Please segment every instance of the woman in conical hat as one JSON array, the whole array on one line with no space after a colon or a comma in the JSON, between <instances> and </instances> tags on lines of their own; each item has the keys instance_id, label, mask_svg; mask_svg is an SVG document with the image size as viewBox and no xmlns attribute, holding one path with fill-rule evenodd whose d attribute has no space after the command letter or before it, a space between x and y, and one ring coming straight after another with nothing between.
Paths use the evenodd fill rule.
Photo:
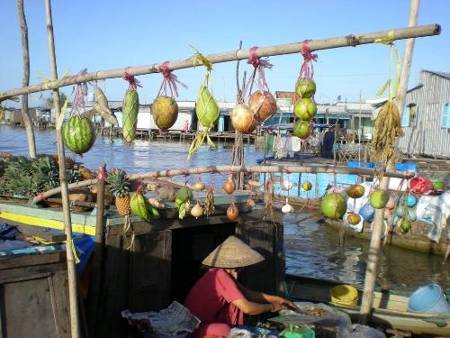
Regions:
<instances>
[{"instance_id":1,"label":"woman in conical hat","mask_svg":"<svg viewBox=\"0 0 450 338\"><path fill-rule=\"evenodd\" d=\"M237 282L237 273L244 268L261 262L265 259L261 255L235 236L230 236L204 259L202 264L210 268L196 283L190 291L185 302L186 307L202 322L200 326L193 334L193 338L210 337L227 337L231 327L244 325L244 314L251 315L257 315L268 312L276 312L282 309L294 309L295 305L284 298L255 291L249 290Z\"/></svg>"}]
</instances>

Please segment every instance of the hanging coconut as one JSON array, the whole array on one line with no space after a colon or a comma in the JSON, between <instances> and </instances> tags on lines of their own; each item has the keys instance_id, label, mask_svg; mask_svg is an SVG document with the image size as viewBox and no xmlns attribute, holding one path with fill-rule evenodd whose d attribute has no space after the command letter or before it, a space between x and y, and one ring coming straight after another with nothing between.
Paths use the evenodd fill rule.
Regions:
<instances>
[{"instance_id":1,"label":"hanging coconut","mask_svg":"<svg viewBox=\"0 0 450 338\"><path fill-rule=\"evenodd\" d=\"M300 119L304 121L309 121L316 115L317 111L317 107L314 101L310 98L303 98L299 100L298 99L294 106L294 112L296 116Z\"/></svg>"},{"instance_id":2,"label":"hanging coconut","mask_svg":"<svg viewBox=\"0 0 450 338\"><path fill-rule=\"evenodd\" d=\"M386 191L381 190L377 190L371 193L369 200L371 205L371 206L376 209L383 209L386 205L389 199L389 193Z\"/></svg>"},{"instance_id":3,"label":"hanging coconut","mask_svg":"<svg viewBox=\"0 0 450 338\"><path fill-rule=\"evenodd\" d=\"M363 196L365 192L365 190L364 186L357 184L350 186L346 191L347 195L352 198L359 198Z\"/></svg>"},{"instance_id":4,"label":"hanging coconut","mask_svg":"<svg viewBox=\"0 0 450 338\"><path fill-rule=\"evenodd\" d=\"M91 148L95 141L96 137L94 127L90 119L76 115L72 115L64 124L62 128L62 133L64 144L72 151L80 155L86 152Z\"/></svg>"},{"instance_id":5,"label":"hanging coconut","mask_svg":"<svg viewBox=\"0 0 450 338\"><path fill-rule=\"evenodd\" d=\"M172 127L176 121L178 116L178 107L177 103L174 98L167 96L158 96L153 102L151 109L154 121L157 126L162 130L166 130Z\"/></svg>"},{"instance_id":6,"label":"hanging coconut","mask_svg":"<svg viewBox=\"0 0 450 338\"><path fill-rule=\"evenodd\" d=\"M231 112L230 115L231 121L234 128L235 129L244 134L252 133L257 126L257 122L254 117L254 113L249 107L244 104L237 104Z\"/></svg>"},{"instance_id":7,"label":"hanging coconut","mask_svg":"<svg viewBox=\"0 0 450 338\"><path fill-rule=\"evenodd\" d=\"M344 215L346 211L347 205L346 201L342 194L336 193L329 193L322 198L320 206L322 212L325 217L336 220L341 219Z\"/></svg>"},{"instance_id":8,"label":"hanging coconut","mask_svg":"<svg viewBox=\"0 0 450 338\"><path fill-rule=\"evenodd\" d=\"M352 225L356 225L360 223L361 219L361 216L359 214L353 213L349 213L347 217L347 222Z\"/></svg>"},{"instance_id":9,"label":"hanging coconut","mask_svg":"<svg viewBox=\"0 0 450 338\"><path fill-rule=\"evenodd\" d=\"M226 215L227 215L228 220L232 221L236 221L238 219L239 215L239 211L235 204L233 202L227 209Z\"/></svg>"},{"instance_id":10,"label":"hanging coconut","mask_svg":"<svg viewBox=\"0 0 450 338\"><path fill-rule=\"evenodd\" d=\"M256 119L260 122L264 121L271 116L277 111L277 106L276 101L272 94L268 91L257 90L250 96L249 103L249 107L253 112Z\"/></svg>"},{"instance_id":11,"label":"hanging coconut","mask_svg":"<svg viewBox=\"0 0 450 338\"><path fill-rule=\"evenodd\" d=\"M302 139L304 139L308 138L311 134L313 129L310 122L308 121L302 121L300 120L295 123L293 131L293 135L298 137Z\"/></svg>"},{"instance_id":12,"label":"hanging coconut","mask_svg":"<svg viewBox=\"0 0 450 338\"><path fill-rule=\"evenodd\" d=\"M308 191L310 191L312 188L312 183L310 181L306 181L304 182L303 182L302 186L303 190Z\"/></svg>"},{"instance_id":13,"label":"hanging coconut","mask_svg":"<svg viewBox=\"0 0 450 338\"><path fill-rule=\"evenodd\" d=\"M315 80L302 78L297 81L295 89L296 94L302 98L310 98L315 94L316 90L316 85L314 81Z\"/></svg>"}]
</instances>

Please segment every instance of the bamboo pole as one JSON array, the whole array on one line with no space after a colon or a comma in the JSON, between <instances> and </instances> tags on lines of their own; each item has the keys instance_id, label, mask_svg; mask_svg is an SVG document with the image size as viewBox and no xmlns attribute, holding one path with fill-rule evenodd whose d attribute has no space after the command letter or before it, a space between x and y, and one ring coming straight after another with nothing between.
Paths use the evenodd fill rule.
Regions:
<instances>
[{"instance_id":1,"label":"bamboo pole","mask_svg":"<svg viewBox=\"0 0 450 338\"><path fill-rule=\"evenodd\" d=\"M29 54L28 31L27 23L25 15L24 6L24 0L17 0L17 6L20 30L21 32L21 42L23 58L23 73L22 86L26 88L29 84L30 76L30 61ZM28 108L28 94L24 94L21 98L21 114L23 122L27 135L28 151L30 158L36 158L36 148L35 139L32 120L29 113Z\"/></svg>"},{"instance_id":2,"label":"bamboo pole","mask_svg":"<svg viewBox=\"0 0 450 338\"><path fill-rule=\"evenodd\" d=\"M102 269L103 263L104 235L105 218L104 217L104 203L106 172L106 168L104 165L98 170L97 193L96 217L95 248L93 260L93 271L91 285L89 295L89 312L88 316L89 322L89 332L91 332L92 337L96 337L96 322L97 316L96 316L99 303L99 295L103 278Z\"/></svg>"},{"instance_id":3,"label":"bamboo pole","mask_svg":"<svg viewBox=\"0 0 450 338\"><path fill-rule=\"evenodd\" d=\"M381 239L384 223L384 209L376 209L375 214L372 233L370 242L363 294L363 297L360 310L360 323L365 324L368 320L372 309L376 280L378 273L380 249L382 240ZM400 111L402 111L405 99L413 50L414 42L410 43L407 40L404 56L400 80L399 92L397 101ZM416 25L419 6L419 0L410 0L409 26L412 28ZM389 185L389 177L383 177L380 184L380 189L387 190ZM390 167L393 165L391 162Z\"/></svg>"},{"instance_id":4,"label":"bamboo pole","mask_svg":"<svg viewBox=\"0 0 450 338\"><path fill-rule=\"evenodd\" d=\"M146 179L154 179L164 177L168 177L194 175L209 173L236 173L240 172L245 173L313 173L351 174L363 176L375 176L378 172L372 169L343 167L331 165L318 165L300 166L278 165L256 166L243 166L224 165L220 166L210 166L191 168L156 171L145 173L141 173L129 175L129 180ZM32 200L32 203L36 203L61 192L61 187L58 187L41 193ZM89 186L97 183L97 179L91 179L73 183L68 185L68 189L74 189ZM413 174L405 174L388 171L383 175L390 177L408 179L414 176Z\"/></svg>"},{"instance_id":5,"label":"bamboo pole","mask_svg":"<svg viewBox=\"0 0 450 338\"><path fill-rule=\"evenodd\" d=\"M62 199L62 203L64 219L64 227L66 238L66 249L68 276L69 304L71 335L72 338L80 338L80 329L79 322L77 277L74 258L74 245L72 237L72 229L68 195L68 189L65 174L65 160L64 147L61 130L57 128L56 135L60 183ZM46 22L48 37L49 60L52 80L57 80L58 76L57 69L55 47L53 29L52 17L51 0L45 0ZM53 103L57 119L61 113L61 111L58 88L53 88Z\"/></svg>"},{"instance_id":6,"label":"bamboo pole","mask_svg":"<svg viewBox=\"0 0 450 338\"><path fill-rule=\"evenodd\" d=\"M389 33L394 32L394 40L400 40L409 38L429 36L440 34L441 26L436 24L404 28L399 28L376 32L356 34L352 34L345 36L314 40L309 41L310 50L314 51L361 45L373 43L380 39L385 38ZM158 73L160 64L156 63L150 65L104 70L78 75L66 76L62 79L50 81L22 88L19 88L0 93L0 101L19 95L54 89L66 86L97 80L117 78L121 78L125 71L132 75L142 75L154 73ZM257 56L261 57L300 53L300 42L293 43L259 47L257 51ZM239 49L225 52L207 55L206 56L212 64L247 59L249 55L249 49ZM171 61L168 65L171 70L184 69L194 67L192 58L186 58L186 59Z\"/></svg>"}]
</instances>

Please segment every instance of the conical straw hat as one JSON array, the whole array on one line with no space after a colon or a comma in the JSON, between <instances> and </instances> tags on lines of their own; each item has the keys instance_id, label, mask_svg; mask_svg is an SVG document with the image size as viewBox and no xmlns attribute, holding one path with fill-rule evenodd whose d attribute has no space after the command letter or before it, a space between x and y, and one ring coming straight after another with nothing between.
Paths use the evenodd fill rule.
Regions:
<instances>
[{"instance_id":1,"label":"conical straw hat","mask_svg":"<svg viewBox=\"0 0 450 338\"><path fill-rule=\"evenodd\" d=\"M265 258L261 255L235 236L230 236L203 260L202 264L212 267L225 268L235 268L244 267L259 263Z\"/></svg>"}]
</instances>

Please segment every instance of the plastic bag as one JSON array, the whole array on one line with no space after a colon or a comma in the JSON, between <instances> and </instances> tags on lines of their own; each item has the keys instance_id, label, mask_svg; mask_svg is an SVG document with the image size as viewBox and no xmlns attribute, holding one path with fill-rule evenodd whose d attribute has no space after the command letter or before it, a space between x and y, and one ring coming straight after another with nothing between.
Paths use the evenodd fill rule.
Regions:
<instances>
[{"instance_id":1,"label":"plastic bag","mask_svg":"<svg viewBox=\"0 0 450 338\"><path fill-rule=\"evenodd\" d=\"M349 338L386 338L386 335L380 331L377 330L373 328L363 325L356 324L352 326L350 331L348 331L346 337Z\"/></svg>"}]
</instances>

